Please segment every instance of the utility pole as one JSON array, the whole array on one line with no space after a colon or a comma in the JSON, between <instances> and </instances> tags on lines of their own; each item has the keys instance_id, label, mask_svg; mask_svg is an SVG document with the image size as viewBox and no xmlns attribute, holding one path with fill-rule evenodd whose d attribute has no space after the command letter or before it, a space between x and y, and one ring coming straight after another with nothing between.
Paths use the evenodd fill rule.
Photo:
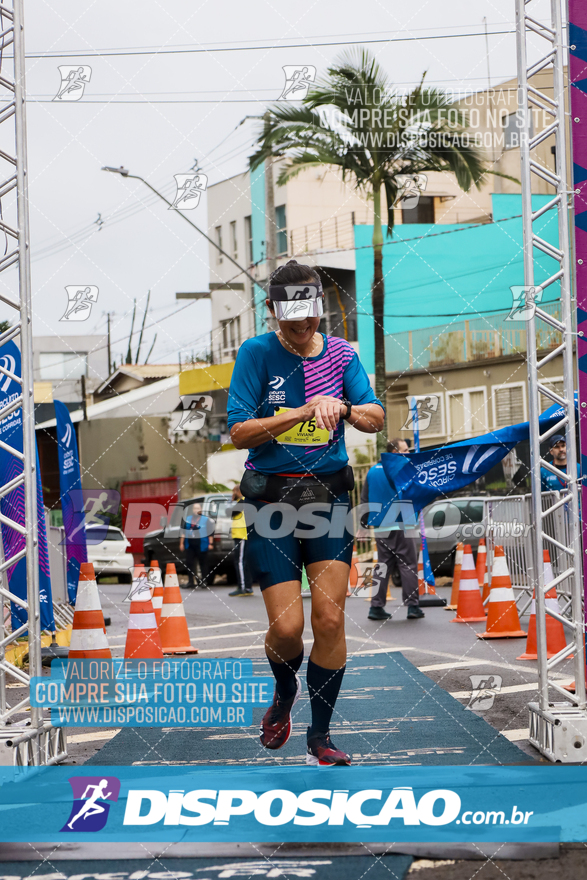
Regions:
<instances>
[{"instance_id":1,"label":"utility pole","mask_svg":"<svg viewBox=\"0 0 587 880\"><path fill-rule=\"evenodd\" d=\"M150 289L148 292L146 306L145 308L139 337L135 363L138 364L139 360L140 351L142 343L143 336L146 320L149 305L150 297Z\"/></svg>"},{"instance_id":2,"label":"utility pole","mask_svg":"<svg viewBox=\"0 0 587 880\"><path fill-rule=\"evenodd\" d=\"M265 161L264 165L265 185L265 233L267 276L267 283L272 272L276 271L277 265L277 247L275 217L275 206L273 164L274 160L273 156L269 156ZM270 115L268 111L264 117L265 121L269 123Z\"/></svg>"},{"instance_id":3,"label":"utility pole","mask_svg":"<svg viewBox=\"0 0 587 880\"><path fill-rule=\"evenodd\" d=\"M81 375L81 389L82 417L84 421L87 421L87 416L86 377L85 375Z\"/></svg>"},{"instance_id":4,"label":"utility pole","mask_svg":"<svg viewBox=\"0 0 587 880\"><path fill-rule=\"evenodd\" d=\"M108 369L108 376L110 376L112 372L111 347L111 330L110 319L111 313L107 312L107 347Z\"/></svg>"},{"instance_id":5,"label":"utility pole","mask_svg":"<svg viewBox=\"0 0 587 880\"><path fill-rule=\"evenodd\" d=\"M126 358L126 364L132 364L132 352L131 348L132 342L132 338L134 330L134 325L136 313L136 297L133 301L133 310L131 324L131 328L129 336L128 348Z\"/></svg>"}]
</instances>

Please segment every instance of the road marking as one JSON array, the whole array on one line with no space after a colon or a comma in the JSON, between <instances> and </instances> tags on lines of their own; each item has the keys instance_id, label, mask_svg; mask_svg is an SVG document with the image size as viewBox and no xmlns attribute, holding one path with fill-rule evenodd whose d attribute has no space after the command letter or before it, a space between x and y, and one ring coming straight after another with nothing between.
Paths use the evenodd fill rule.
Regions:
<instances>
[{"instance_id":1,"label":"road marking","mask_svg":"<svg viewBox=\"0 0 587 880\"><path fill-rule=\"evenodd\" d=\"M198 641L219 640L233 639L246 636L249 637L261 634L266 634L267 629L256 631L246 631L242 633L234 633L219 635L202 636ZM109 648L120 648L125 647L125 644L110 644ZM239 645L239 650L241 649Z\"/></svg>"},{"instance_id":2,"label":"road marking","mask_svg":"<svg viewBox=\"0 0 587 880\"><path fill-rule=\"evenodd\" d=\"M486 665L490 664L490 661L478 660L469 660L469 661L441 663L425 666L420 666L416 668L422 672L450 669L466 668L470 666Z\"/></svg>"},{"instance_id":3,"label":"road marking","mask_svg":"<svg viewBox=\"0 0 587 880\"><path fill-rule=\"evenodd\" d=\"M528 683L526 684L516 685L504 687L494 693L497 695L502 694L508 694L529 691L538 691L538 683ZM464 691L450 692L451 696L458 699L469 699L471 696L471 690L466 690ZM568 677L557 682L557 683L562 685L571 683L574 680Z\"/></svg>"},{"instance_id":4,"label":"road marking","mask_svg":"<svg viewBox=\"0 0 587 880\"><path fill-rule=\"evenodd\" d=\"M214 654L234 650L243 651L255 649L264 649L264 644L260 642L258 644L245 646L233 646L225 648L199 650L197 654ZM303 645L313 645L315 639L307 639L303 640Z\"/></svg>"},{"instance_id":5,"label":"road marking","mask_svg":"<svg viewBox=\"0 0 587 880\"><path fill-rule=\"evenodd\" d=\"M256 620L250 619L252 620L240 620L228 623L223 623L210 625L191 627L187 627L191 631L209 629L214 628L229 627L234 626L245 625L251 623L261 624L261 622Z\"/></svg>"},{"instance_id":6,"label":"road marking","mask_svg":"<svg viewBox=\"0 0 587 880\"><path fill-rule=\"evenodd\" d=\"M501 731L502 735L507 739L512 742L527 740L529 739L529 728L524 728L522 729L516 729Z\"/></svg>"},{"instance_id":7,"label":"road marking","mask_svg":"<svg viewBox=\"0 0 587 880\"><path fill-rule=\"evenodd\" d=\"M380 641L377 648L355 652L353 652L355 656L384 653L389 653L397 651L416 651L425 655L431 655L437 657L443 657L461 662L467 658L462 655L455 655L445 652L413 646L395 647L397 646L382 647ZM537 666L525 666L489 659L486 662L488 666L523 672L529 676L538 677ZM567 684L568 673L551 673L553 679L556 679L559 684L561 679ZM346 636L347 640L354 637ZM474 647L480 647L477 643Z\"/></svg>"},{"instance_id":8,"label":"road marking","mask_svg":"<svg viewBox=\"0 0 587 880\"><path fill-rule=\"evenodd\" d=\"M77 743L97 741L110 740L120 732L120 729L115 729L113 730L99 730L89 733L69 735L67 737L68 743Z\"/></svg>"},{"instance_id":9,"label":"road marking","mask_svg":"<svg viewBox=\"0 0 587 880\"><path fill-rule=\"evenodd\" d=\"M242 633L234 633L219 635L202 636L198 641L219 640L223 640L255 635L266 634L267 630L266 628L261 630L255 631L246 631Z\"/></svg>"}]
</instances>

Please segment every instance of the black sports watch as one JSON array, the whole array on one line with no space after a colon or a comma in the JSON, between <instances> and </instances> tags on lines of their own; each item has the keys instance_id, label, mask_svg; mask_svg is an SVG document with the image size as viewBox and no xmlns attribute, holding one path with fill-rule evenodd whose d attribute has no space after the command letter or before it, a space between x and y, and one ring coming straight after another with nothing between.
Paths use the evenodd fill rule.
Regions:
<instances>
[{"instance_id":1,"label":"black sports watch","mask_svg":"<svg viewBox=\"0 0 587 880\"><path fill-rule=\"evenodd\" d=\"M341 402L346 405L347 409L346 413L342 416L343 420L347 420L350 418L351 414L352 404L348 399L342 397Z\"/></svg>"}]
</instances>

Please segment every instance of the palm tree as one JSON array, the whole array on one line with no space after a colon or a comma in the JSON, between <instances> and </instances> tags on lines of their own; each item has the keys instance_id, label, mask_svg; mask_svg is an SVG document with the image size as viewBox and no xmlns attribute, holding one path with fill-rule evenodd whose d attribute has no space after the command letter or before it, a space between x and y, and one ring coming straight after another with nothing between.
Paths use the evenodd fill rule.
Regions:
<instances>
[{"instance_id":1,"label":"palm tree","mask_svg":"<svg viewBox=\"0 0 587 880\"><path fill-rule=\"evenodd\" d=\"M385 193L387 212L387 236L392 237L394 221L393 206L404 189L400 175L414 175L428 171L441 171L453 173L461 189L467 192L473 184L479 189L489 170L481 153L470 144L466 115L452 104L444 91L424 87L424 74L418 86L406 95L399 94L370 52L358 47L342 54L327 71L327 76L317 82L300 104L283 102L272 106L263 118L256 151L249 160L252 171L269 157L284 156L288 159L276 182L281 186L305 169L320 166L339 166L343 178L373 198L374 216L373 238L374 268L372 291L375 362L375 392L385 403L384 282L382 264L383 229L382 224L382 189ZM378 447L384 446L386 437L385 432L378 437Z\"/></svg>"}]
</instances>

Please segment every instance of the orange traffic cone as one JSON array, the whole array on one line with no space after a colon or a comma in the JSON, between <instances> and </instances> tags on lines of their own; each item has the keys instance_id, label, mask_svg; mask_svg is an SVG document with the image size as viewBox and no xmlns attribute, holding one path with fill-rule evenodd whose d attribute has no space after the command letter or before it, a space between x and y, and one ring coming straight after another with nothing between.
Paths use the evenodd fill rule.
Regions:
<instances>
[{"instance_id":1,"label":"orange traffic cone","mask_svg":"<svg viewBox=\"0 0 587 880\"><path fill-rule=\"evenodd\" d=\"M356 588L359 576L357 565L358 561L358 556L355 545L353 545L352 559L349 574L349 578L347 588L347 597L352 595L352 591Z\"/></svg>"},{"instance_id":2,"label":"orange traffic cone","mask_svg":"<svg viewBox=\"0 0 587 880\"><path fill-rule=\"evenodd\" d=\"M463 558L463 550L464 546L462 542L459 542L456 549L452 588L450 601L445 610L457 610L458 598L462 564Z\"/></svg>"},{"instance_id":3,"label":"orange traffic cone","mask_svg":"<svg viewBox=\"0 0 587 880\"><path fill-rule=\"evenodd\" d=\"M192 647L184 611L175 565L167 564L159 630L164 654L174 654L197 653L199 649Z\"/></svg>"},{"instance_id":4,"label":"orange traffic cone","mask_svg":"<svg viewBox=\"0 0 587 880\"><path fill-rule=\"evenodd\" d=\"M157 560L153 560L148 575L148 581L152 588L152 602L157 624L159 627L162 606L164 589L162 579L162 574Z\"/></svg>"},{"instance_id":5,"label":"orange traffic cone","mask_svg":"<svg viewBox=\"0 0 587 880\"><path fill-rule=\"evenodd\" d=\"M489 578L489 574L486 566L485 566L483 586L482 595L482 600L486 615L488 612L488 603L490 592Z\"/></svg>"},{"instance_id":6,"label":"orange traffic cone","mask_svg":"<svg viewBox=\"0 0 587 880\"><path fill-rule=\"evenodd\" d=\"M482 590L485 582L485 577L487 553L485 539L480 538L477 552L476 567L477 579L481 590Z\"/></svg>"},{"instance_id":7,"label":"orange traffic cone","mask_svg":"<svg viewBox=\"0 0 587 880\"><path fill-rule=\"evenodd\" d=\"M424 576L423 551L423 545L421 543L418 561L418 577L419 605L423 607L446 606L446 599L440 597L436 592L434 583L428 584Z\"/></svg>"},{"instance_id":8,"label":"orange traffic cone","mask_svg":"<svg viewBox=\"0 0 587 880\"><path fill-rule=\"evenodd\" d=\"M566 642L563 623L546 613L547 658L550 658L566 647ZM516 659L520 660L537 660L536 613L535 598L532 598L531 613L528 628L528 634L525 652ZM547 548L543 549L544 579L545 588L554 578L549 552ZM560 614L560 610L555 586L545 591L545 605Z\"/></svg>"},{"instance_id":9,"label":"orange traffic cone","mask_svg":"<svg viewBox=\"0 0 587 880\"><path fill-rule=\"evenodd\" d=\"M131 601L129 621L124 655L125 659L155 659L163 657L161 642L152 603L149 583L143 569L143 576L139 576L136 583L133 579L133 588L129 594Z\"/></svg>"},{"instance_id":10,"label":"orange traffic cone","mask_svg":"<svg viewBox=\"0 0 587 880\"><path fill-rule=\"evenodd\" d=\"M99 595L92 563L81 563L68 659L99 658L111 658L111 651L108 644Z\"/></svg>"},{"instance_id":11,"label":"orange traffic cone","mask_svg":"<svg viewBox=\"0 0 587 880\"><path fill-rule=\"evenodd\" d=\"M477 633L478 638L509 638L524 637L528 635L521 628L505 554L502 546L496 545L494 551L491 585L488 607L487 626L485 633Z\"/></svg>"},{"instance_id":12,"label":"orange traffic cone","mask_svg":"<svg viewBox=\"0 0 587 880\"><path fill-rule=\"evenodd\" d=\"M418 588L419 597L426 593L426 584L424 578L423 551L421 543L420 546L417 564Z\"/></svg>"},{"instance_id":13,"label":"orange traffic cone","mask_svg":"<svg viewBox=\"0 0 587 880\"><path fill-rule=\"evenodd\" d=\"M467 544L464 548L456 617L450 622L478 622L485 621L485 615L481 599L471 546Z\"/></svg>"}]
</instances>

